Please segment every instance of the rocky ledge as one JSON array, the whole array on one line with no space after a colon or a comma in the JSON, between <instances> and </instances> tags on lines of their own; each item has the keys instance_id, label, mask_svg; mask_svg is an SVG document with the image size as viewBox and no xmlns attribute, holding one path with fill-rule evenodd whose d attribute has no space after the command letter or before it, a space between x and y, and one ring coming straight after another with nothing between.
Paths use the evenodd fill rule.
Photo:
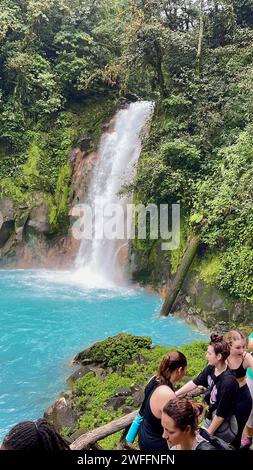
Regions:
<instances>
[{"instance_id":1,"label":"rocky ledge","mask_svg":"<svg viewBox=\"0 0 253 470\"><path fill-rule=\"evenodd\" d=\"M76 369L67 380L68 388L67 393L61 393L56 402L47 409L44 415L46 419L53 423L57 430L72 441L81 435L139 408L143 398L143 392L145 385L151 376L155 374L163 356L171 349L158 346L152 348L152 340L148 337L142 337L125 334L120 334L116 336L94 344L90 347L78 353L73 360ZM179 349L188 357L190 365L190 373L192 377L198 373L201 364L205 365L206 342L197 342L183 347ZM121 435L117 433L101 441L105 449L115 449Z\"/></svg>"}]
</instances>

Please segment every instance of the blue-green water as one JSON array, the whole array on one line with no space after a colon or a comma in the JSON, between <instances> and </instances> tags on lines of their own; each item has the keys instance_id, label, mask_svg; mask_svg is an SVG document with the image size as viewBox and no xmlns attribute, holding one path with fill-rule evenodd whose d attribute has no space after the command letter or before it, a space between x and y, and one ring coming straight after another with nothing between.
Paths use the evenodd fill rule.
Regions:
<instances>
[{"instance_id":1,"label":"blue-green water","mask_svg":"<svg viewBox=\"0 0 253 470\"><path fill-rule=\"evenodd\" d=\"M162 301L159 296L148 294L144 291L128 288L119 288L103 290L88 289L77 283L70 273L39 271L21 271L0 271L1 310L0 325L0 440L10 427L20 421L39 417L60 391L66 388L66 379L73 370L70 363L71 358L79 351L96 341L121 332L127 332L140 335L150 335L154 344L177 346L207 337L174 317L159 319L157 317Z\"/></svg>"}]
</instances>

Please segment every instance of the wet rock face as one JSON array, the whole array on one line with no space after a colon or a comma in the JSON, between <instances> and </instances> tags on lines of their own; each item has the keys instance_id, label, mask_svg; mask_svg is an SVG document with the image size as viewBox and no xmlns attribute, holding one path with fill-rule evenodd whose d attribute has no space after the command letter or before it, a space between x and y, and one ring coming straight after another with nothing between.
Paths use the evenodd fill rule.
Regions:
<instances>
[{"instance_id":1,"label":"wet rock face","mask_svg":"<svg viewBox=\"0 0 253 470\"><path fill-rule=\"evenodd\" d=\"M7 222L3 222L1 227L0 230L0 248L2 248L5 244L9 238L12 233L14 229L14 221L5 221Z\"/></svg>"},{"instance_id":2,"label":"wet rock face","mask_svg":"<svg viewBox=\"0 0 253 470\"><path fill-rule=\"evenodd\" d=\"M72 174L72 178L70 196L70 203L72 207L83 202L86 194L87 194L91 176L91 172L97 159L97 153L93 152L89 154L87 154L79 148L77 148L72 151L71 158Z\"/></svg>"},{"instance_id":3,"label":"wet rock face","mask_svg":"<svg viewBox=\"0 0 253 470\"><path fill-rule=\"evenodd\" d=\"M0 248L2 248L10 237L14 230L15 225L13 209L13 204L12 200L7 198L4 198L0 200Z\"/></svg>"},{"instance_id":4,"label":"wet rock face","mask_svg":"<svg viewBox=\"0 0 253 470\"><path fill-rule=\"evenodd\" d=\"M224 292L220 290L215 286L209 285L202 280L193 277L189 274L180 295L175 304L174 309L175 314L183 318L190 323L196 324L201 329L206 326L212 330L220 330L220 324L222 332L226 324L226 331L231 323L244 324L253 323L253 304L249 302L236 300L230 297Z\"/></svg>"},{"instance_id":5,"label":"wet rock face","mask_svg":"<svg viewBox=\"0 0 253 470\"><path fill-rule=\"evenodd\" d=\"M35 232L39 234L47 234L49 233L51 228L49 219L50 209L49 205L43 196L38 196L37 200L34 207L31 211L27 224L27 230L30 231L28 230Z\"/></svg>"}]
</instances>

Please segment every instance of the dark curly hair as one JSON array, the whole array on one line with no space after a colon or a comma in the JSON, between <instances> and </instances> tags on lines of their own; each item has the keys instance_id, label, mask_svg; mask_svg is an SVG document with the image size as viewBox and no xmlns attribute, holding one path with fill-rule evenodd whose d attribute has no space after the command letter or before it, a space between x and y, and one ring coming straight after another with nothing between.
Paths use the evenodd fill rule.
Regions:
<instances>
[{"instance_id":1,"label":"dark curly hair","mask_svg":"<svg viewBox=\"0 0 253 470\"><path fill-rule=\"evenodd\" d=\"M18 424L13 427L4 438L2 446L5 450L23 450L27 451L34 450L50 451L61 450L71 450L68 444L53 427L53 426L43 419L40 419L36 421L25 421Z\"/></svg>"}]
</instances>

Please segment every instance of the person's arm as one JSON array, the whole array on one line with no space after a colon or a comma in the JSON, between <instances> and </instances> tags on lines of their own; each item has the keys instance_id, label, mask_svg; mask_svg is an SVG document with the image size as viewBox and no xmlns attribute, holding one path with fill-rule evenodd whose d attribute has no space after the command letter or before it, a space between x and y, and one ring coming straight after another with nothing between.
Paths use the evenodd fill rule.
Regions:
<instances>
[{"instance_id":1,"label":"person's arm","mask_svg":"<svg viewBox=\"0 0 253 470\"><path fill-rule=\"evenodd\" d=\"M208 374L210 370L210 366L207 366L195 379L190 381L179 389L176 392L177 397L182 397L186 395L188 393L194 390L199 386L207 387L208 385L208 379L207 381Z\"/></svg>"},{"instance_id":2,"label":"person's arm","mask_svg":"<svg viewBox=\"0 0 253 470\"><path fill-rule=\"evenodd\" d=\"M224 419L223 417L215 415L207 431L210 434L214 434L215 432L220 426L223 423Z\"/></svg>"},{"instance_id":3,"label":"person's arm","mask_svg":"<svg viewBox=\"0 0 253 470\"><path fill-rule=\"evenodd\" d=\"M245 358L244 363L246 367L251 369L251 370L253 374L253 356L249 353L247 353Z\"/></svg>"},{"instance_id":4,"label":"person's arm","mask_svg":"<svg viewBox=\"0 0 253 470\"><path fill-rule=\"evenodd\" d=\"M183 397L188 393L197 388L197 385L192 381L190 381L187 383L178 390L175 392L177 397Z\"/></svg>"}]
</instances>

